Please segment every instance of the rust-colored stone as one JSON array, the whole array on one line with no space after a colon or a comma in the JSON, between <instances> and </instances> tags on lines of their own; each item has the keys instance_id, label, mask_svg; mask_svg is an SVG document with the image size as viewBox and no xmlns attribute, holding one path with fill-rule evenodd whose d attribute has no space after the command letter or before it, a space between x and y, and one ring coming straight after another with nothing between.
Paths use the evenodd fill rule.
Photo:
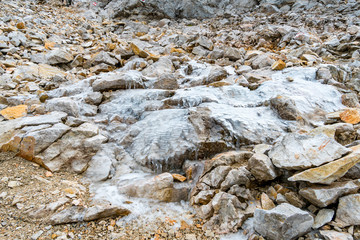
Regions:
<instances>
[{"instance_id":1,"label":"rust-colored stone","mask_svg":"<svg viewBox=\"0 0 360 240\"><path fill-rule=\"evenodd\" d=\"M285 62L281 60L277 60L279 61L274 62L271 67L273 71L274 70L283 70L286 66Z\"/></svg>"},{"instance_id":2,"label":"rust-colored stone","mask_svg":"<svg viewBox=\"0 0 360 240\"><path fill-rule=\"evenodd\" d=\"M1 151L6 152L18 152L20 147L21 138L19 136L15 136L15 137L5 144L1 146Z\"/></svg>"},{"instance_id":3,"label":"rust-colored stone","mask_svg":"<svg viewBox=\"0 0 360 240\"><path fill-rule=\"evenodd\" d=\"M19 154L18 155L23 158L27 160L32 161L34 157L35 151L35 145L36 141L34 137L30 136L26 137L21 141Z\"/></svg>"},{"instance_id":4,"label":"rust-colored stone","mask_svg":"<svg viewBox=\"0 0 360 240\"><path fill-rule=\"evenodd\" d=\"M182 182L184 182L186 179L186 177L179 174L172 174L172 175L175 181L176 180Z\"/></svg>"},{"instance_id":5,"label":"rust-colored stone","mask_svg":"<svg viewBox=\"0 0 360 240\"><path fill-rule=\"evenodd\" d=\"M19 106L4 108L6 109L1 110L0 113L4 118L9 120L18 118L23 117L27 115L27 111L28 107L25 105L17 105Z\"/></svg>"},{"instance_id":6,"label":"rust-colored stone","mask_svg":"<svg viewBox=\"0 0 360 240\"><path fill-rule=\"evenodd\" d=\"M348 109L341 113L340 114L340 119L344 122L354 124L356 124L360 122L360 114L358 109L354 109Z\"/></svg>"}]
</instances>

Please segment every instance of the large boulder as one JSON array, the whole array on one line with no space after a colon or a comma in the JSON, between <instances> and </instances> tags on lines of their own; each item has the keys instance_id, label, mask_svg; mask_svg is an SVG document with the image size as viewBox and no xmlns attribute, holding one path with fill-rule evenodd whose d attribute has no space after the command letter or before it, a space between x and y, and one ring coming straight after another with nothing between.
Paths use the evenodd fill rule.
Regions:
<instances>
[{"instance_id":1,"label":"large boulder","mask_svg":"<svg viewBox=\"0 0 360 240\"><path fill-rule=\"evenodd\" d=\"M313 217L307 212L286 203L284 203L270 210L256 209L254 213L254 224L255 230L267 239L272 240L290 240L295 239L309 232L310 231L314 221Z\"/></svg>"}]
</instances>

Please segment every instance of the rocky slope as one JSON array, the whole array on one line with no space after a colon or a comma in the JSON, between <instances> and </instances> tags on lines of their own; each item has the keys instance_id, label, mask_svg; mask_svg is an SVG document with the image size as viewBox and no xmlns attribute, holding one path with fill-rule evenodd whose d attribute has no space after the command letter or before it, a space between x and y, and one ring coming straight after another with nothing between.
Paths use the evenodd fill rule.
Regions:
<instances>
[{"instance_id":1,"label":"rocky slope","mask_svg":"<svg viewBox=\"0 0 360 240\"><path fill-rule=\"evenodd\" d=\"M360 208L359 195L359 137L360 107L358 97L360 86L360 3L356 1L214 1L114 1L95 4L80 1L68 9L55 2L37 5L30 1L1 1L0 20L0 148L4 154L0 163L3 174L0 191L1 223L0 233L6 238L32 239L97 239L211 239L243 229L240 238L259 239L360 239L358 212ZM19 166L26 172L11 174L13 166ZM31 162L22 162L8 152ZM28 169L36 169L33 177ZM19 227L25 231L14 232Z\"/></svg>"}]
</instances>

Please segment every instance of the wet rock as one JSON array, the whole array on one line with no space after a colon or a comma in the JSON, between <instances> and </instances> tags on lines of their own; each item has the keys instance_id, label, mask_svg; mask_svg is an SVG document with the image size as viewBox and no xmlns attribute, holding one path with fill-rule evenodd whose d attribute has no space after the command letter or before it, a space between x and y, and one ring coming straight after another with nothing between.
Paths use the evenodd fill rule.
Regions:
<instances>
[{"instance_id":1,"label":"wet rock","mask_svg":"<svg viewBox=\"0 0 360 240\"><path fill-rule=\"evenodd\" d=\"M356 193L360 186L359 181L350 181L346 182L335 182L328 186L323 186L321 185L303 188L299 192L300 195L305 198L313 204L319 207L325 207L337 201L338 198L347 194Z\"/></svg>"},{"instance_id":2,"label":"wet rock","mask_svg":"<svg viewBox=\"0 0 360 240\"><path fill-rule=\"evenodd\" d=\"M267 181L275 179L277 177L277 173L275 167L272 163L270 158L264 154L260 153L256 153L249 159L248 164L248 168L253 176L259 181Z\"/></svg>"},{"instance_id":3,"label":"wet rock","mask_svg":"<svg viewBox=\"0 0 360 240\"><path fill-rule=\"evenodd\" d=\"M300 115L300 114L293 99L283 96L277 96L277 97L270 99L270 105L273 110L275 110L280 117L281 118L287 120L297 120Z\"/></svg>"},{"instance_id":4,"label":"wet rock","mask_svg":"<svg viewBox=\"0 0 360 240\"><path fill-rule=\"evenodd\" d=\"M360 194L353 194L340 198L339 201L338 207L336 213L336 217L335 221L339 223L343 227L351 225L359 225L360 223Z\"/></svg>"},{"instance_id":5,"label":"wet rock","mask_svg":"<svg viewBox=\"0 0 360 240\"><path fill-rule=\"evenodd\" d=\"M72 61L73 59L73 55L66 51L61 49L58 49L50 51L46 56L47 62L47 63L51 65L55 65L63 63L68 63Z\"/></svg>"},{"instance_id":6,"label":"wet rock","mask_svg":"<svg viewBox=\"0 0 360 240\"><path fill-rule=\"evenodd\" d=\"M27 115L28 106L26 105L20 105L13 107L9 107L1 110L0 113L5 119L14 119L24 117Z\"/></svg>"},{"instance_id":7,"label":"wet rock","mask_svg":"<svg viewBox=\"0 0 360 240\"><path fill-rule=\"evenodd\" d=\"M314 221L312 216L307 212L286 203L284 203L270 210L255 209L254 216L255 221L254 224L255 230L268 239L273 240L282 240L295 239L309 232L310 231Z\"/></svg>"},{"instance_id":8,"label":"wet rock","mask_svg":"<svg viewBox=\"0 0 360 240\"><path fill-rule=\"evenodd\" d=\"M320 233L325 239L326 240L353 240L353 237L348 233L335 231L333 230L321 230Z\"/></svg>"},{"instance_id":9,"label":"wet rock","mask_svg":"<svg viewBox=\"0 0 360 240\"><path fill-rule=\"evenodd\" d=\"M328 223L333 219L335 212L333 209L321 209L318 213L315 218L314 223L312 227L314 229L320 228L321 227L327 223Z\"/></svg>"},{"instance_id":10,"label":"wet rock","mask_svg":"<svg viewBox=\"0 0 360 240\"><path fill-rule=\"evenodd\" d=\"M91 221L103 218L125 216L131 213L129 210L125 208L116 206L112 206L111 204L97 204L94 206L90 207L86 209L83 221Z\"/></svg>"},{"instance_id":11,"label":"wet rock","mask_svg":"<svg viewBox=\"0 0 360 240\"><path fill-rule=\"evenodd\" d=\"M344 157L316 168L312 168L299 173L294 175L287 180L291 181L305 181L313 183L330 184L345 175L347 171L357 163L360 162L360 157L359 152L360 146L358 145L350 148L354 151Z\"/></svg>"},{"instance_id":12,"label":"wet rock","mask_svg":"<svg viewBox=\"0 0 360 240\"><path fill-rule=\"evenodd\" d=\"M137 71L129 71L125 72L122 72L115 74L102 75L99 79L95 80L92 85L94 91L104 91L118 89L144 88L143 87L143 85L141 73Z\"/></svg>"},{"instance_id":13,"label":"wet rock","mask_svg":"<svg viewBox=\"0 0 360 240\"><path fill-rule=\"evenodd\" d=\"M338 158L351 151L351 150L344 147L338 143L333 139L321 134L315 136L296 134L298 133L291 133L282 138L278 143L276 143L269 153L269 157L271 158L274 165L279 168L290 169L305 169L314 166L318 166L325 163L332 161Z\"/></svg>"}]
</instances>

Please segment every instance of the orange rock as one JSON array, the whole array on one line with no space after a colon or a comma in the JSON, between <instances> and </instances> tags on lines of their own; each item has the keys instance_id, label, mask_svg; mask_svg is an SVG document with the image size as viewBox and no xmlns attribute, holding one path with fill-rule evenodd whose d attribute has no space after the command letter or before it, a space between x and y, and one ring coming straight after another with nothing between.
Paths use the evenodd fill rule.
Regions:
<instances>
[{"instance_id":1,"label":"orange rock","mask_svg":"<svg viewBox=\"0 0 360 240\"><path fill-rule=\"evenodd\" d=\"M170 52L173 53L181 53L185 54L187 52L185 50L178 48L171 48Z\"/></svg>"},{"instance_id":2,"label":"orange rock","mask_svg":"<svg viewBox=\"0 0 360 240\"><path fill-rule=\"evenodd\" d=\"M145 58L149 56L149 54L145 51L141 49L136 45L133 43L131 43L130 46L134 54L139 56L143 58Z\"/></svg>"},{"instance_id":3,"label":"orange rock","mask_svg":"<svg viewBox=\"0 0 360 240\"><path fill-rule=\"evenodd\" d=\"M27 111L28 107L25 105L17 105L19 106L4 108L6 109L1 110L0 113L5 119L14 119L26 116L27 115Z\"/></svg>"},{"instance_id":4,"label":"orange rock","mask_svg":"<svg viewBox=\"0 0 360 240\"><path fill-rule=\"evenodd\" d=\"M274 62L271 67L273 71L274 70L281 70L285 68L286 66L285 62L281 60L277 60L279 61Z\"/></svg>"},{"instance_id":5,"label":"orange rock","mask_svg":"<svg viewBox=\"0 0 360 240\"><path fill-rule=\"evenodd\" d=\"M358 110L359 109L348 109L341 113L340 114L340 118L343 122L347 123L356 124L360 122L360 114Z\"/></svg>"},{"instance_id":6,"label":"orange rock","mask_svg":"<svg viewBox=\"0 0 360 240\"><path fill-rule=\"evenodd\" d=\"M45 42L45 46L44 47L49 50L53 49L55 45L55 42Z\"/></svg>"},{"instance_id":7,"label":"orange rock","mask_svg":"<svg viewBox=\"0 0 360 240\"><path fill-rule=\"evenodd\" d=\"M181 220L181 225L180 230L183 230L188 229L191 227L183 220Z\"/></svg>"},{"instance_id":8,"label":"orange rock","mask_svg":"<svg viewBox=\"0 0 360 240\"><path fill-rule=\"evenodd\" d=\"M25 27L25 26L24 22L21 22L17 23L16 27L19 29L24 29Z\"/></svg>"},{"instance_id":9,"label":"orange rock","mask_svg":"<svg viewBox=\"0 0 360 240\"><path fill-rule=\"evenodd\" d=\"M182 182L184 182L186 179L186 177L179 174L172 174L172 175L175 181L176 180Z\"/></svg>"},{"instance_id":10,"label":"orange rock","mask_svg":"<svg viewBox=\"0 0 360 240\"><path fill-rule=\"evenodd\" d=\"M26 137L21 141L20 148L19 156L27 160L32 161L34 157L35 153L35 143L36 141L34 137L30 136L29 136L27 137Z\"/></svg>"},{"instance_id":11,"label":"orange rock","mask_svg":"<svg viewBox=\"0 0 360 240\"><path fill-rule=\"evenodd\" d=\"M50 177L54 175L49 171L46 171L45 174L46 177Z\"/></svg>"}]
</instances>

